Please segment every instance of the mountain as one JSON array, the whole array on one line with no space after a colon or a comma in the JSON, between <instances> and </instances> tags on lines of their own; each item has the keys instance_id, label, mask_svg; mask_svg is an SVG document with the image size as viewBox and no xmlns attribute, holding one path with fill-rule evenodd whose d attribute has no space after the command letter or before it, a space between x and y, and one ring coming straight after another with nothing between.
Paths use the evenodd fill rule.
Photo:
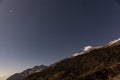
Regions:
<instances>
[{"instance_id":1,"label":"mountain","mask_svg":"<svg viewBox=\"0 0 120 80\"><path fill-rule=\"evenodd\" d=\"M41 65L40 66L36 66L32 68L22 71L24 72L18 73L17 73L8 78L7 80L21 80L30 75L35 73L40 72L48 68L47 66Z\"/></svg>"},{"instance_id":2,"label":"mountain","mask_svg":"<svg viewBox=\"0 0 120 80\"><path fill-rule=\"evenodd\" d=\"M108 46L120 45L120 38L119 38L116 40L112 41L108 43Z\"/></svg>"},{"instance_id":3,"label":"mountain","mask_svg":"<svg viewBox=\"0 0 120 80\"><path fill-rule=\"evenodd\" d=\"M111 42L103 46L95 48L89 51L85 52L83 50L84 54L73 56L69 58L65 59L50 66L45 70L41 72L33 74L25 78L24 80L120 80L120 40L115 40L114 43L111 44Z\"/></svg>"}]
</instances>

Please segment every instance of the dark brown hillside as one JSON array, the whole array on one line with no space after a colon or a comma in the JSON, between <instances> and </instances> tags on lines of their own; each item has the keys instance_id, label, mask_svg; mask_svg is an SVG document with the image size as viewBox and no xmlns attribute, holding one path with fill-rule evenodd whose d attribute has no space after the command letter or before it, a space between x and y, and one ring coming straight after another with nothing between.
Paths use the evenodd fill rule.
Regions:
<instances>
[{"instance_id":1,"label":"dark brown hillside","mask_svg":"<svg viewBox=\"0 0 120 80\"><path fill-rule=\"evenodd\" d=\"M120 74L120 45L112 45L114 46L101 47L103 48L95 49L93 50L88 53L67 59L60 62L51 67L51 65L49 68L42 72L34 74L30 76L23 80L113 80L117 79ZM120 80L119 78L118 80Z\"/></svg>"},{"instance_id":2,"label":"dark brown hillside","mask_svg":"<svg viewBox=\"0 0 120 80\"><path fill-rule=\"evenodd\" d=\"M21 80L30 75L35 73L40 72L48 68L48 66L40 65L41 66L36 66L32 68L30 68L26 70L24 70L24 71L20 73L16 73L8 78L7 80Z\"/></svg>"}]
</instances>

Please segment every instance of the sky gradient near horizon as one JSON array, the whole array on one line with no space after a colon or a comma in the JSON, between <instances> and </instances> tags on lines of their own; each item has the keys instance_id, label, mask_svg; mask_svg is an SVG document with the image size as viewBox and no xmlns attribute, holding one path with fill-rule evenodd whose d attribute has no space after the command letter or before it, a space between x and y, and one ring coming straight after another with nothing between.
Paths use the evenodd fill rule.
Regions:
<instances>
[{"instance_id":1,"label":"sky gradient near horizon","mask_svg":"<svg viewBox=\"0 0 120 80\"><path fill-rule=\"evenodd\" d=\"M120 0L0 0L0 78L6 76L11 75L16 72L20 72L24 70L25 69L32 67L36 65L40 65L42 64L49 65L64 58L68 57L77 52L80 52L83 48L83 47L88 45L95 46L103 45L112 40L116 39L120 37ZM0 79L0 80L4 80L2 79L4 78Z\"/></svg>"}]
</instances>

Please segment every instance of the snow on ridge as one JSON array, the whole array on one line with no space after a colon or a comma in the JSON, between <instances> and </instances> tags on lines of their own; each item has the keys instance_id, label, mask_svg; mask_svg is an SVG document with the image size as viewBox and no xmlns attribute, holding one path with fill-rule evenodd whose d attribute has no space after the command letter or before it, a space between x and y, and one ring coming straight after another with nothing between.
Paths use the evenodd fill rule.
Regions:
<instances>
[{"instance_id":1,"label":"snow on ridge","mask_svg":"<svg viewBox=\"0 0 120 80\"><path fill-rule=\"evenodd\" d=\"M118 42L119 40L120 42L120 38L117 39L109 42L109 45L111 45Z\"/></svg>"},{"instance_id":2,"label":"snow on ridge","mask_svg":"<svg viewBox=\"0 0 120 80\"><path fill-rule=\"evenodd\" d=\"M76 56L80 55L80 53L76 53L72 55L73 57Z\"/></svg>"},{"instance_id":3,"label":"snow on ridge","mask_svg":"<svg viewBox=\"0 0 120 80\"><path fill-rule=\"evenodd\" d=\"M82 52L73 54L72 57L74 57L85 53L90 51L94 49L95 48L91 46L88 46L84 47L84 48Z\"/></svg>"},{"instance_id":4,"label":"snow on ridge","mask_svg":"<svg viewBox=\"0 0 120 80\"><path fill-rule=\"evenodd\" d=\"M88 46L84 47L83 51L86 52L88 52L94 49L95 48L91 46Z\"/></svg>"},{"instance_id":5,"label":"snow on ridge","mask_svg":"<svg viewBox=\"0 0 120 80\"><path fill-rule=\"evenodd\" d=\"M83 52L79 52L81 53L76 53L71 56L73 57L78 56L85 53Z\"/></svg>"},{"instance_id":6,"label":"snow on ridge","mask_svg":"<svg viewBox=\"0 0 120 80\"><path fill-rule=\"evenodd\" d=\"M82 52L73 54L72 57L74 57L82 54L87 53L95 49L98 49L104 47L102 46L93 47L91 46L88 46L84 47ZM117 39L109 42L108 45L113 45L113 44L118 42L119 40L120 42L120 38Z\"/></svg>"},{"instance_id":7,"label":"snow on ridge","mask_svg":"<svg viewBox=\"0 0 120 80\"><path fill-rule=\"evenodd\" d=\"M102 46L93 47L91 46L88 46L84 47L84 48L82 52L73 54L72 57L78 56L83 54L86 53L87 53L95 49L98 49L102 47Z\"/></svg>"}]
</instances>

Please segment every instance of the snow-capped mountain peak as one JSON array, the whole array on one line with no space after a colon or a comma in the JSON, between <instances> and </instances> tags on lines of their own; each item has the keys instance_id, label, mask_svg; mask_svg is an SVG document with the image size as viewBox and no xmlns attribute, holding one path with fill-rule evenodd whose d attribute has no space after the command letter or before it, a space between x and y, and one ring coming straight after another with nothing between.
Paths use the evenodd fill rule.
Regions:
<instances>
[{"instance_id":1,"label":"snow-capped mountain peak","mask_svg":"<svg viewBox=\"0 0 120 80\"><path fill-rule=\"evenodd\" d=\"M73 57L78 56L82 54L84 54L84 52L79 52L81 53L75 53L71 56Z\"/></svg>"},{"instance_id":2,"label":"snow-capped mountain peak","mask_svg":"<svg viewBox=\"0 0 120 80\"><path fill-rule=\"evenodd\" d=\"M93 47L91 46L88 46L84 47L82 52L78 53L75 53L71 56L73 57L81 55L85 53L87 53L95 49L98 49L104 47L102 46Z\"/></svg>"},{"instance_id":3,"label":"snow-capped mountain peak","mask_svg":"<svg viewBox=\"0 0 120 80\"><path fill-rule=\"evenodd\" d=\"M95 48L96 47L89 46L85 46L87 47L84 47L82 52L78 53L75 53L71 56L73 57L83 54L89 52Z\"/></svg>"},{"instance_id":4,"label":"snow-capped mountain peak","mask_svg":"<svg viewBox=\"0 0 120 80\"><path fill-rule=\"evenodd\" d=\"M94 49L95 48L91 46L88 46L84 47L83 51L86 52L88 52Z\"/></svg>"},{"instance_id":5,"label":"snow-capped mountain peak","mask_svg":"<svg viewBox=\"0 0 120 80\"><path fill-rule=\"evenodd\" d=\"M109 42L108 45L113 45L120 44L120 38L117 39Z\"/></svg>"},{"instance_id":6,"label":"snow-capped mountain peak","mask_svg":"<svg viewBox=\"0 0 120 80\"><path fill-rule=\"evenodd\" d=\"M103 47L105 46L99 46L95 47L89 46L85 46L87 47L84 47L82 52L73 54L72 57L74 57L82 54L87 53L95 49L98 49ZM112 41L111 41L106 45L109 46L120 45L120 38L117 39Z\"/></svg>"}]
</instances>

